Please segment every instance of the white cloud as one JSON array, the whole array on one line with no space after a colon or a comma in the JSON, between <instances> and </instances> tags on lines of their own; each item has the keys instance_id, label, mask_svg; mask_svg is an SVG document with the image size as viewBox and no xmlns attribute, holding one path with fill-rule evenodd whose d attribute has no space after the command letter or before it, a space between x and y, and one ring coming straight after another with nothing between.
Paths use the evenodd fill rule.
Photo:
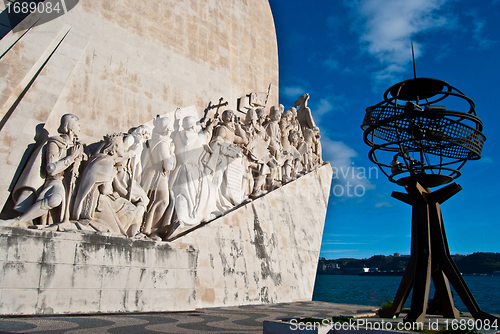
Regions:
<instances>
[{"instance_id":1,"label":"white cloud","mask_svg":"<svg viewBox=\"0 0 500 334\"><path fill-rule=\"evenodd\" d=\"M451 14L444 10L445 5L448 0L413 0L409 1L393 0L353 0L348 4L355 10L357 19L355 29L360 33L360 41L364 50L378 59L381 64L385 65L385 69L376 73L376 80L391 80L400 73L407 69L407 65L411 63L412 56L411 51L411 41L417 34L440 28L451 29L456 28L456 20ZM415 53L416 57L423 52L423 47L420 43L414 42Z\"/></svg>"},{"instance_id":2,"label":"white cloud","mask_svg":"<svg viewBox=\"0 0 500 334\"><path fill-rule=\"evenodd\" d=\"M373 73L374 78L377 83L384 83L388 82L393 83L399 80L398 75L401 73L405 72L407 70L405 67L398 64L389 64L387 67L382 70ZM378 91L378 89L375 90Z\"/></svg>"},{"instance_id":3,"label":"white cloud","mask_svg":"<svg viewBox=\"0 0 500 334\"><path fill-rule=\"evenodd\" d=\"M370 181L370 172L368 168L357 166L354 165L353 159L358 155L357 152L342 142L338 141L334 141L324 136L321 139L323 154L323 159L330 162L333 170L333 176L332 193L335 197L352 198L356 198L364 195L366 190L376 188Z\"/></svg>"},{"instance_id":4,"label":"white cloud","mask_svg":"<svg viewBox=\"0 0 500 334\"><path fill-rule=\"evenodd\" d=\"M328 113L337 112L343 112L348 109L350 102L344 95L330 95L328 96L317 99L311 98L309 106L311 109L313 116L318 127L322 128L322 116Z\"/></svg>"},{"instance_id":5,"label":"white cloud","mask_svg":"<svg viewBox=\"0 0 500 334\"><path fill-rule=\"evenodd\" d=\"M478 44L481 49L486 49L497 43L485 35L484 28L486 24L486 20L480 18L476 11L471 11L465 14L472 18L472 23L474 27L473 32L473 38Z\"/></svg>"},{"instance_id":6,"label":"white cloud","mask_svg":"<svg viewBox=\"0 0 500 334\"><path fill-rule=\"evenodd\" d=\"M296 99L298 98L305 93L306 93L306 91L303 87L297 86L289 86L281 89L284 95L290 98Z\"/></svg>"},{"instance_id":7,"label":"white cloud","mask_svg":"<svg viewBox=\"0 0 500 334\"><path fill-rule=\"evenodd\" d=\"M333 110L333 107L331 103L326 99L320 99L320 100L317 104L314 109L314 116L316 117L320 117L325 114Z\"/></svg>"},{"instance_id":8,"label":"white cloud","mask_svg":"<svg viewBox=\"0 0 500 334\"><path fill-rule=\"evenodd\" d=\"M442 44L444 45L440 45L435 57L436 61L439 62L445 62L446 58L452 53L452 48L451 50L450 44Z\"/></svg>"},{"instance_id":9,"label":"white cloud","mask_svg":"<svg viewBox=\"0 0 500 334\"><path fill-rule=\"evenodd\" d=\"M322 62L326 67L332 70L340 69L339 68L340 66L339 62L335 59L333 59L329 58L331 59L327 59Z\"/></svg>"},{"instance_id":10,"label":"white cloud","mask_svg":"<svg viewBox=\"0 0 500 334\"><path fill-rule=\"evenodd\" d=\"M482 156L480 160L477 162L484 164L491 164L495 162L493 158L490 156Z\"/></svg>"},{"instance_id":11,"label":"white cloud","mask_svg":"<svg viewBox=\"0 0 500 334\"><path fill-rule=\"evenodd\" d=\"M349 105L350 101L343 95L331 95L324 97L319 98L314 96L310 97L308 106L310 109L316 125L320 128L322 135L327 134L331 131L331 125L329 119L329 114L336 112L344 112L349 109ZM294 95L296 99L301 95Z\"/></svg>"},{"instance_id":12,"label":"white cloud","mask_svg":"<svg viewBox=\"0 0 500 334\"><path fill-rule=\"evenodd\" d=\"M377 208L389 207L393 207L393 205L391 203L387 202L379 202L377 203L376 203L374 207Z\"/></svg>"},{"instance_id":13,"label":"white cloud","mask_svg":"<svg viewBox=\"0 0 500 334\"><path fill-rule=\"evenodd\" d=\"M352 159L358 155L357 152L352 149L342 142L338 141L334 141L324 136L321 139L323 154L323 159L330 162L332 166L352 166Z\"/></svg>"}]
</instances>

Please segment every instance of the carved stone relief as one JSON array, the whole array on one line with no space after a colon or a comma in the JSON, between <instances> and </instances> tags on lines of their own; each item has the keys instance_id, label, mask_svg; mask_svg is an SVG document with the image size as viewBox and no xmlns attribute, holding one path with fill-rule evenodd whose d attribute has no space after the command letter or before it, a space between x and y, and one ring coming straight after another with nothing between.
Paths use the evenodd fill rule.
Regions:
<instances>
[{"instance_id":1,"label":"carved stone relief","mask_svg":"<svg viewBox=\"0 0 500 334\"><path fill-rule=\"evenodd\" d=\"M311 171L322 164L320 136L307 104L309 94L304 94L295 102L295 106L285 110L282 105L271 107L267 114L265 107L265 95L252 93L250 97L253 102L244 114L228 110L218 113L225 104L222 99L213 107L210 102L203 118L199 121L194 108L177 109L173 118L157 116L152 122L153 128L143 124L126 132L106 135L100 143L91 143L87 146L77 141L80 125L77 115L67 114L62 117L58 135L41 141L33 151L11 194L18 216L12 219L0 221L0 226L6 226L65 231L90 231L122 235L128 237L167 241L176 238L184 231L223 215L234 208L277 188ZM91 153L89 147L98 147Z\"/></svg>"}]
</instances>

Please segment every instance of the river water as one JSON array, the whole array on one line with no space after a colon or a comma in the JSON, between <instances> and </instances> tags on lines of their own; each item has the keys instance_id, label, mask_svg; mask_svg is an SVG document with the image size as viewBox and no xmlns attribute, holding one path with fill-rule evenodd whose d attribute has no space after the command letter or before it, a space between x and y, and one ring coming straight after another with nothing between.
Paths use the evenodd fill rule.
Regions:
<instances>
[{"instance_id":1,"label":"river water","mask_svg":"<svg viewBox=\"0 0 500 334\"><path fill-rule=\"evenodd\" d=\"M382 276L333 275L317 275L315 285L313 296L313 300L337 303L379 306L388 301L393 299L399 286L402 277ZM482 311L492 314L500 314L500 276L463 276L466 282ZM467 312L466 308L454 290L453 291L455 305L460 311ZM406 308L410 306L411 294L405 305ZM430 297L432 298L434 291L432 284L431 287Z\"/></svg>"}]
</instances>

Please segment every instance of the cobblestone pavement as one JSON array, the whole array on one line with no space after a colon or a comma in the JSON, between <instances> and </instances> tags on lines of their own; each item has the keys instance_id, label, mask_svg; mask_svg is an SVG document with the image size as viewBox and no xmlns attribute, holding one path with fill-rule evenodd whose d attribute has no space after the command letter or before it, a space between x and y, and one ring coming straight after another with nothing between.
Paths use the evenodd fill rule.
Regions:
<instances>
[{"instance_id":1,"label":"cobblestone pavement","mask_svg":"<svg viewBox=\"0 0 500 334\"><path fill-rule=\"evenodd\" d=\"M397 324L403 322L403 315L393 320L376 318L374 311L376 306L351 305L313 301L289 303L201 309L188 312L177 312L134 314L59 316L16 317L6 317L0 318L0 333L98 333L126 334L147 333L262 333L264 320L278 320L306 318L326 319L336 316L368 316L372 318L363 319L373 324L392 323L392 329L397 329ZM432 329L429 324L437 321L442 325L447 321L441 317L428 316L424 325L425 329ZM493 329L487 330L482 329L480 333L492 334L498 331ZM463 317L471 315L464 313ZM461 320L448 320L452 322Z\"/></svg>"},{"instance_id":2,"label":"cobblestone pavement","mask_svg":"<svg viewBox=\"0 0 500 334\"><path fill-rule=\"evenodd\" d=\"M319 318L330 318L334 316L355 314L358 312L369 311L375 308L371 306L348 305L313 301L277 304L201 309L189 312L150 313L146 314L99 315L85 316L57 316L0 318L0 333L111 333L115 334L154 333L263 333L263 320L275 320L310 317Z\"/></svg>"}]
</instances>

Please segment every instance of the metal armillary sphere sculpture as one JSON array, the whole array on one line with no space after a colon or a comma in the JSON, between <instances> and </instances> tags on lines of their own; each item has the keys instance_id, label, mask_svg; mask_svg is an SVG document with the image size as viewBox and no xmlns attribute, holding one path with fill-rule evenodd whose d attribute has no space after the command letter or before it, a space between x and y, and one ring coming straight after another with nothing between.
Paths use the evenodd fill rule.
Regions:
<instances>
[{"instance_id":1,"label":"metal armillary sphere sculpture","mask_svg":"<svg viewBox=\"0 0 500 334\"><path fill-rule=\"evenodd\" d=\"M368 159L377 164L390 181L405 187L407 193L393 192L392 197L412 205L412 221L411 254L408 264L391 308L380 312L380 316L390 318L399 314L412 288L413 292L410 311L404 320L422 322L425 318L429 294L430 283L432 278L436 290L435 294L444 317L458 318L460 313L454 305L449 281L474 318L479 319L495 319L495 317L481 311L450 255L441 213L440 205L462 189L455 183L447 184L462 175L459 170L467 161L480 159L481 151L486 138L482 133L482 124L476 113L473 101L457 89L440 79L420 78L415 78L401 82L389 88L384 95L384 101L366 109L366 114L361 127L364 131L364 142L371 147ZM433 192L429 188L447 185Z\"/></svg>"},{"instance_id":2,"label":"metal armillary sphere sculpture","mask_svg":"<svg viewBox=\"0 0 500 334\"><path fill-rule=\"evenodd\" d=\"M372 147L369 153L370 160L379 166L388 179L404 187L418 182L425 187L432 187L447 184L462 174L458 171L467 161L480 159L481 151L486 138L482 133L482 123L476 115L474 102L454 87L441 80L426 78L416 78L401 82L389 88L384 95L384 101L367 109L363 125L365 143ZM454 107L467 107L467 112L447 110L445 106L438 106L434 104L440 102L453 103Z\"/></svg>"}]
</instances>

